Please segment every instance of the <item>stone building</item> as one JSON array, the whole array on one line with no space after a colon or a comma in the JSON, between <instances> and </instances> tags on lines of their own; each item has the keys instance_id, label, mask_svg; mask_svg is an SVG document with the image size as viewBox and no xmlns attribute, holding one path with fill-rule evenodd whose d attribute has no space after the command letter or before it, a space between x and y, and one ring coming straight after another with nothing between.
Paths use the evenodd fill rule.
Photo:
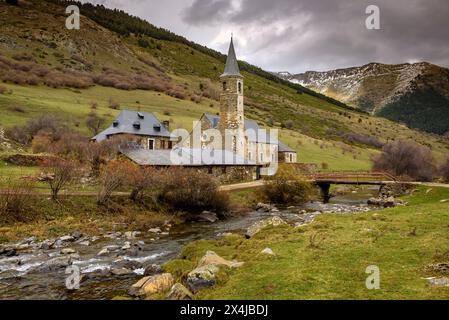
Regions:
<instances>
[{"instance_id":1,"label":"stone building","mask_svg":"<svg viewBox=\"0 0 449 320\"><path fill-rule=\"evenodd\" d=\"M91 139L98 142L114 137L126 135L131 140L138 143L143 149L151 150L164 149L172 149L173 139L169 130L169 126L168 122L161 123L154 114L146 112L123 110L113 122L110 127Z\"/></svg>"},{"instance_id":2,"label":"stone building","mask_svg":"<svg viewBox=\"0 0 449 320\"><path fill-rule=\"evenodd\" d=\"M239 156L259 164L268 164L275 161L279 161L293 163L297 161L297 152L281 142L275 137L271 138L267 131L260 128L256 121L245 119L244 112L244 79L240 72L236 56L232 38L231 41L224 71L220 78L222 89L220 97L220 110L219 115L214 115L207 113L203 114L199 122L188 139L184 140L180 145L184 147L221 148L232 152ZM221 135L221 144L216 144L210 129L217 129ZM200 132L199 137L194 136L194 132ZM194 140L200 138L200 143L199 141L196 146Z\"/></svg>"}]
</instances>

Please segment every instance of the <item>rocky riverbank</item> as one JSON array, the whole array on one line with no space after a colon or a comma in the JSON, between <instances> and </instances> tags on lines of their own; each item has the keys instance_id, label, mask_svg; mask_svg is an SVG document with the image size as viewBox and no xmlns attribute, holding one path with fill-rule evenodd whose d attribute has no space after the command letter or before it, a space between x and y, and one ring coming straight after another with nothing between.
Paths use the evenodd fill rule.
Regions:
<instances>
[{"instance_id":1,"label":"rocky riverbank","mask_svg":"<svg viewBox=\"0 0 449 320\"><path fill-rule=\"evenodd\" d=\"M294 226L300 226L311 222L317 215L333 212L340 214L353 214L359 212L365 212L374 208L363 203L353 204L323 204L317 202L298 207L280 208L261 204L256 212L223 220L217 221L212 213L203 213L202 222L192 222L174 225L167 221L158 227L152 227L145 230L126 230L126 224L120 228L124 231L108 231L90 235L75 231L56 238L41 239L30 237L0 246L0 298L7 299L14 298L57 299L107 299L128 294L132 285L143 277L150 277L166 273L160 266L166 262L176 257L185 245L198 239L218 239L231 233L243 234L265 219L280 219L284 222ZM66 280L68 276L65 272L69 266L79 267L81 281L79 290L69 290L66 286ZM171 285L168 292L164 292L164 296L172 291L171 298L182 296L183 288L178 284L168 281ZM185 283L181 284L191 292L197 291ZM213 273L214 268L205 267L204 273ZM268 247L266 253L271 251Z\"/></svg>"}]
</instances>

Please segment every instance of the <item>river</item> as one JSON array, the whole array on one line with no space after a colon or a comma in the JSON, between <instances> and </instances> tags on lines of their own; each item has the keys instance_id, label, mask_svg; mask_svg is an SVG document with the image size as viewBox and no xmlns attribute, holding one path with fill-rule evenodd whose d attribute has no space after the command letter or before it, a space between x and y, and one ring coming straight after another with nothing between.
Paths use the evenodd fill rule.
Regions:
<instances>
[{"instance_id":1,"label":"river","mask_svg":"<svg viewBox=\"0 0 449 320\"><path fill-rule=\"evenodd\" d=\"M202 239L211 239L219 237L221 233L230 232L242 232L255 222L277 214L291 224L311 220L318 210L324 213L332 211L341 212L365 211L369 210L366 204L367 199L378 193L376 189L365 188L332 198L331 203L326 205L316 202L297 207L292 207L275 212L253 212L213 223L188 223L171 227L168 234L163 232L158 234L147 232L141 234L134 239L128 239L122 234L99 235L98 239L91 237L84 237L68 243L63 242L59 246L50 249L42 248L42 243L34 239L28 239L12 245L23 245L25 249L12 256L0 255L0 299L110 299L116 296L126 295L131 285L141 278L145 267L154 264L159 265L176 257L184 246L192 241ZM70 258L73 265L79 267L83 280L78 290L67 290L66 285L66 265L59 260L64 260L70 256L61 254L62 248L70 248L77 252ZM97 255L106 246L111 246L111 253L104 255ZM117 274L125 267L132 272L126 274ZM128 244L132 246L126 250L121 248Z\"/></svg>"}]
</instances>

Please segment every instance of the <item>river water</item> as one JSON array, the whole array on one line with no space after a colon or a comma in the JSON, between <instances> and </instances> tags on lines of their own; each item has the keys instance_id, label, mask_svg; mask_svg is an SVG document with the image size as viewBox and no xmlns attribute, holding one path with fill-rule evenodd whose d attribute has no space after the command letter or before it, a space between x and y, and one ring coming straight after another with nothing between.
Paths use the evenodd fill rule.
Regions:
<instances>
[{"instance_id":1,"label":"river water","mask_svg":"<svg viewBox=\"0 0 449 320\"><path fill-rule=\"evenodd\" d=\"M290 207L277 212L252 212L242 216L234 217L214 223L191 223L173 226L168 234L145 232L133 239L128 239L120 234L98 235L98 239L90 237L79 239L69 243L64 242L51 249L43 250L40 242L32 239L24 241L26 248L13 256L0 255L0 299L110 299L116 296L125 296L131 285L141 278L145 267L154 264L159 265L176 257L184 246L192 241L202 239L211 239L219 237L221 233L230 232L244 232L249 226L258 221L277 214L286 221L292 224L311 220L318 210L324 213L329 212L343 212L366 211L370 209L366 205L366 200L377 193L377 189L358 189L360 190L335 197L326 205L316 202L297 207ZM71 259L71 263L79 268L83 278L79 290L68 290L66 286L66 264L59 262L69 257L60 253L63 248L75 249L76 253ZM106 246L115 246L109 254L99 256L98 253ZM132 273L118 275L114 270L126 268ZM128 241L132 248L127 250L121 249Z\"/></svg>"}]
</instances>

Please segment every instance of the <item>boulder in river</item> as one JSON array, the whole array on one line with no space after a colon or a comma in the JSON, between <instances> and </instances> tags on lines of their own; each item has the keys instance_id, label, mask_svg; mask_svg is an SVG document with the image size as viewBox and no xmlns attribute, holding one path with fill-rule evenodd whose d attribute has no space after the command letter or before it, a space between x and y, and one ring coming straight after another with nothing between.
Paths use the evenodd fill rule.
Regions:
<instances>
[{"instance_id":1,"label":"boulder in river","mask_svg":"<svg viewBox=\"0 0 449 320\"><path fill-rule=\"evenodd\" d=\"M159 274L152 276L148 276L141 279L136 283L132 285L129 294L133 296L142 296L161 293L165 292L171 289L174 283L174 277L169 273L162 273L164 274Z\"/></svg>"},{"instance_id":2,"label":"boulder in river","mask_svg":"<svg viewBox=\"0 0 449 320\"><path fill-rule=\"evenodd\" d=\"M65 248L61 249L60 253L63 255L68 255L73 254L77 253L75 252L77 251L71 248Z\"/></svg>"},{"instance_id":3,"label":"boulder in river","mask_svg":"<svg viewBox=\"0 0 449 320\"><path fill-rule=\"evenodd\" d=\"M154 275L160 273L162 273L162 269L160 265L155 264L151 264L151 265L145 267L144 274L144 276L149 276Z\"/></svg>"},{"instance_id":4,"label":"boulder in river","mask_svg":"<svg viewBox=\"0 0 449 320\"><path fill-rule=\"evenodd\" d=\"M168 293L166 298L169 300L193 300L193 296L192 292L185 287L185 286L180 283L175 283L170 290L170 292Z\"/></svg>"},{"instance_id":5,"label":"boulder in river","mask_svg":"<svg viewBox=\"0 0 449 320\"><path fill-rule=\"evenodd\" d=\"M217 214L213 212L209 211L204 211L200 214L195 216L193 219L198 222L208 222L213 223L217 221L218 219Z\"/></svg>"},{"instance_id":6,"label":"boulder in river","mask_svg":"<svg viewBox=\"0 0 449 320\"><path fill-rule=\"evenodd\" d=\"M159 228L150 228L148 231L148 232L153 233L160 233L161 231L161 229Z\"/></svg>"},{"instance_id":7,"label":"boulder in river","mask_svg":"<svg viewBox=\"0 0 449 320\"><path fill-rule=\"evenodd\" d=\"M63 256L55 257L49 260L47 260L43 266L45 268L47 268L51 270L55 270L60 268L64 268L72 264L72 257L69 255L65 255Z\"/></svg>"},{"instance_id":8,"label":"boulder in river","mask_svg":"<svg viewBox=\"0 0 449 320\"><path fill-rule=\"evenodd\" d=\"M270 225L275 226L286 224L286 222L281 218L277 216L274 216L267 219L259 221L250 226L247 230L245 234L246 237L248 238L252 237L259 232L264 228Z\"/></svg>"},{"instance_id":9,"label":"boulder in river","mask_svg":"<svg viewBox=\"0 0 449 320\"><path fill-rule=\"evenodd\" d=\"M59 241L64 242L72 242L76 239L74 237L70 235L65 235L67 236L63 236L58 239Z\"/></svg>"},{"instance_id":10,"label":"boulder in river","mask_svg":"<svg viewBox=\"0 0 449 320\"><path fill-rule=\"evenodd\" d=\"M17 254L17 250L14 248L1 248L0 251L0 256L4 256L9 257L16 256Z\"/></svg>"},{"instance_id":11,"label":"boulder in river","mask_svg":"<svg viewBox=\"0 0 449 320\"><path fill-rule=\"evenodd\" d=\"M269 212L276 208L273 206L272 205L259 202L255 207L256 211L261 212Z\"/></svg>"},{"instance_id":12,"label":"boulder in river","mask_svg":"<svg viewBox=\"0 0 449 320\"><path fill-rule=\"evenodd\" d=\"M112 268L111 271L112 274L117 276L128 275L133 273L133 270L127 268L121 267L123 268Z\"/></svg>"},{"instance_id":13,"label":"boulder in river","mask_svg":"<svg viewBox=\"0 0 449 320\"><path fill-rule=\"evenodd\" d=\"M133 240L134 239L142 233L138 231L128 231L124 233L125 238L129 240Z\"/></svg>"}]
</instances>

